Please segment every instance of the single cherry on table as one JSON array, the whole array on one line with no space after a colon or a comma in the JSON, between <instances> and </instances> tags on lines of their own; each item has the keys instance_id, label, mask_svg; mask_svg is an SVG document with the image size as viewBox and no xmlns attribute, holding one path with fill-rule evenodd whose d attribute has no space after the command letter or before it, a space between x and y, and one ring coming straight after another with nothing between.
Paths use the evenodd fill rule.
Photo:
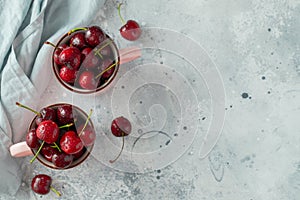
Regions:
<instances>
[{"instance_id":1,"label":"single cherry on table","mask_svg":"<svg viewBox=\"0 0 300 200\"><path fill-rule=\"evenodd\" d=\"M56 190L56 189L51 186L52 182L52 178L49 176L45 174L38 174L32 179L31 186L32 189L35 193L43 195L48 194L50 191L51 190L54 192L59 196L61 196L61 193Z\"/></svg>"},{"instance_id":2,"label":"single cherry on table","mask_svg":"<svg viewBox=\"0 0 300 200\"><path fill-rule=\"evenodd\" d=\"M138 39L141 36L142 32L142 31L138 23L134 20L128 20L126 23L125 21L121 15L120 12L122 3L121 2L118 6L118 13L122 23L123 23L123 26L119 30L122 37L130 41L134 41Z\"/></svg>"}]
</instances>

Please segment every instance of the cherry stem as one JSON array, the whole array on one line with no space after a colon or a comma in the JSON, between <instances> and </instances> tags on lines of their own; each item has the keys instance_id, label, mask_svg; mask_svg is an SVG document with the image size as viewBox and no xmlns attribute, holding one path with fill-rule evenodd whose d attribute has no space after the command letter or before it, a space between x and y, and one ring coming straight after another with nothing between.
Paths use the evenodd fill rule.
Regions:
<instances>
[{"instance_id":1,"label":"cherry stem","mask_svg":"<svg viewBox=\"0 0 300 200\"><path fill-rule=\"evenodd\" d=\"M78 133L79 138L82 134L82 133L86 127L89 121L93 111L94 110L90 109L90 112L83 127L79 134Z\"/></svg>"},{"instance_id":2,"label":"cherry stem","mask_svg":"<svg viewBox=\"0 0 300 200\"><path fill-rule=\"evenodd\" d=\"M120 18L123 25L126 24L125 20L124 19L121 15L121 11L120 13L121 7L123 3L119 3L118 6L118 14Z\"/></svg>"},{"instance_id":3,"label":"cherry stem","mask_svg":"<svg viewBox=\"0 0 300 200\"><path fill-rule=\"evenodd\" d=\"M103 58L103 57L100 52L101 50L113 42L111 40L105 44L100 48L95 51L95 55L99 55L101 58L102 60Z\"/></svg>"},{"instance_id":4,"label":"cherry stem","mask_svg":"<svg viewBox=\"0 0 300 200\"><path fill-rule=\"evenodd\" d=\"M55 187L50 186L50 189L54 192L59 196L61 196L61 193L54 188Z\"/></svg>"},{"instance_id":5,"label":"cherry stem","mask_svg":"<svg viewBox=\"0 0 300 200\"><path fill-rule=\"evenodd\" d=\"M84 30L89 30L86 28L82 27L80 28L75 28L69 31L68 34L69 35L70 35L75 32L77 31Z\"/></svg>"},{"instance_id":6,"label":"cherry stem","mask_svg":"<svg viewBox=\"0 0 300 200\"><path fill-rule=\"evenodd\" d=\"M95 77L95 79L99 78L101 76L107 71L114 67L115 65L116 67L117 62L115 62L115 63L111 65L100 73Z\"/></svg>"},{"instance_id":7,"label":"cherry stem","mask_svg":"<svg viewBox=\"0 0 300 200\"><path fill-rule=\"evenodd\" d=\"M124 138L124 133L122 130L122 146L120 151L116 158L113 160L109 160L110 163L114 163L120 156L124 148L125 139Z\"/></svg>"},{"instance_id":8,"label":"cherry stem","mask_svg":"<svg viewBox=\"0 0 300 200\"><path fill-rule=\"evenodd\" d=\"M57 142L52 143L54 144L54 148L57 148L60 153L61 151L61 150L57 144L55 143Z\"/></svg>"},{"instance_id":9,"label":"cherry stem","mask_svg":"<svg viewBox=\"0 0 300 200\"><path fill-rule=\"evenodd\" d=\"M32 109L26 106L21 104L22 103L16 102L17 107L18 106L26 109L29 110L34 113L40 117L42 115L40 113L35 110Z\"/></svg>"},{"instance_id":10,"label":"cherry stem","mask_svg":"<svg viewBox=\"0 0 300 200\"><path fill-rule=\"evenodd\" d=\"M70 123L65 125L59 126L59 129L66 128L70 127L74 125L74 123Z\"/></svg>"},{"instance_id":11,"label":"cherry stem","mask_svg":"<svg viewBox=\"0 0 300 200\"><path fill-rule=\"evenodd\" d=\"M49 45L50 45L55 48L58 47L52 43L48 41L47 41L43 43Z\"/></svg>"},{"instance_id":12,"label":"cherry stem","mask_svg":"<svg viewBox=\"0 0 300 200\"><path fill-rule=\"evenodd\" d=\"M34 160L35 160L42 148L45 142L44 140L38 150L34 156L30 161L31 164Z\"/></svg>"}]
</instances>

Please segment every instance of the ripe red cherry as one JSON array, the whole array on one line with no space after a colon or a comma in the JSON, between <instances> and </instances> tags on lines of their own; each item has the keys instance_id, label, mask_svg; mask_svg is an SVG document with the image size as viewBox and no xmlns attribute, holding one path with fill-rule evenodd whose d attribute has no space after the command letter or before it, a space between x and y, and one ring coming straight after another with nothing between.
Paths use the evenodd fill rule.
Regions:
<instances>
[{"instance_id":1,"label":"ripe red cherry","mask_svg":"<svg viewBox=\"0 0 300 200\"><path fill-rule=\"evenodd\" d=\"M122 146L120 151L116 158L113 160L109 160L110 163L114 163L120 156L124 148L124 144L125 142L124 137L131 133L131 124L128 119L124 118L126 117L120 116L122 117L115 118L112 122L111 127L111 131L114 136L118 137L122 137Z\"/></svg>"},{"instance_id":2,"label":"ripe red cherry","mask_svg":"<svg viewBox=\"0 0 300 200\"><path fill-rule=\"evenodd\" d=\"M61 168L65 168L69 167L72 163L74 158L73 155L67 154L66 153L57 151L57 152L52 155L52 162L56 167Z\"/></svg>"},{"instance_id":3,"label":"ripe red cherry","mask_svg":"<svg viewBox=\"0 0 300 200\"><path fill-rule=\"evenodd\" d=\"M58 149L57 148L53 148L51 145L47 144L43 146L41 150L41 154L42 154L44 158L50 162L52 162L52 159L53 155L59 153Z\"/></svg>"},{"instance_id":4,"label":"ripe red cherry","mask_svg":"<svg viewBox=\"0 0 300 200\"><path fill-rule=\"evenodd\" d=\"M40 145L38 137L37 137L35 129L33 129L29 131L26 136L26 143L29 147L35 149L33 148L38 148Z\"/></svg>"},{"instance_id":5,"label":"ripe red cherry","mask_svg":"<svg viewBox=\"0 0 300 200\"><path fill-rule=\"evenodd\" d=\"M93 49L89 47L84 48L81 52L82 54L82 61L86 58Z\"/></svg>"},{"instance_id":6,"label":"ripe red cherry","mask_svg":"<svg viewBox=\"0 0 300 200\"><path fill-rule=\"evenodd\" d=\"M111 131L113 135L117 137L121 137L129 135L131 131L131 124L128 119L122 116L113 120L111 126Z\"/></svg>"},{"instance_id":7,"label":"ripe red cherry","mask_svg":"<svg viewBox=\"0 0 300 200\"><path fill-rule=\"evenodd\" d=\"M44 108L40 110L39 114L36 118L35 121L38 126L42 121L49 120L55 121L56 119L56 111L52 108Z\"/></svg>"},{"instance_id":8,"label":"ripe red cherry","mask_svg":"<svg viewBox=\"0 0 300 200\"><path fill-rule=\"evenodd\" d=\"M121 20L124 25L119 30L122 37L130 41L132 41L136 40L140 37L142 32L140 27L138 23L137 22L133 20L128 20L125 24L125 21L121 15L120 12L121 7L122 3L120 3L118 7L118 13Z\"/></svg>"},{"instance_id":9,"label":"ripe red cherry","mask_svg":"<svg viewBox=\"0 0 300 200\"><path fill-rule=\"evenodd\" d=\"M74 121L73 109L71 105L65 104L66 105L62 105L57 108L57 118L60 125L63 125L71 123Z\"/></svg>"},{"instance_id":10,"label":"ripe red cherry","mask_svg":"<svg viewBox=\"0 0 300 200\"><path fill-rule=\"evenodd\" d=\"M80 134L79 136L82 141L84 145L84 146L88 147L86 146L92 146L90 145L94 144L94 142L96 138L96 136L95 132L92 127L88 125L89 126L86 126L83 130L84 124L80 125L82 126L79 126L77 133Z\"/></svg>"},{"instance_id":11,"label":"ripe red cherry","mask_svg":"<svg viewBox=\"0 0 300 200\"><path fill-rule=\"evenodd\" d=\"M85 71L81 73L79 77L79 84L82 88L87 89L88 89L92 90L97 88L97 81L95 80L95 76L92 72L88 71Z\"/></svg>"},{"instance_id":12,"label":"ripe red cherry","mask_svg":"<svg viewBox=\"0 0 300 200\"><path fill-rule=\"evenodd\" d=\"M87 55L84 60L82 64L82 66L86 68L87 69L92 69L99 65L100 65L101 61L101 58L99 56L95 55L92 53L91 53Z\"/></svg>"},{"instance_id":13,"label":"ripe red cherry","mask_svg":"<svg viewBox=\"0 0 300 200\"><path fill-rule=\"evenodd\" d=\"M54 53L53 57L54 61L57 65L61 65L64 63L61 63L59 58L60 54L64 49L68 47L67 44L63 44L59 45L54 51Z\"/></svg>"},{"instance_id":14,"label":"ripe red cherry","mask_svg":"<svg viewBox=\"0 0 300 200\"><path fill-rule=\"evenodd\" d=\"M122 37L130 41L134 41L138 39L141 35L142 32L140 27L138 23L136 21L132 20L128 20L125 25L124 25L120 28L120 32L122 36Z\"/></svg>"},{"instance_id":15,"label":"ripe red cherry","mask_svg":"<svg viewBox=\"0 0 300 200\"><path fill-rule=\"evenodd\" d=\"M68 83L73 84L76 78L77 72L78 71L74 69L66 66L63 66L60 70L59 75L62 80Z\"/></svg>"},{"instance_id":16,"label":"ripe red cherry","mask_svg":"<svg viewBox=\"0 0 300 200\"><path fill-rule=\"evenodd\" d=\"M84 146L81 140L78 136L76 132L72 131L67 131L61 138L60 142L60 146L63 151L68 154L75 154L81 151L84 147Z\"/></svg>"},{"instance_id":17,"label":"ripe red cherry","mask_svg":"<svg viewBox=\"0 0 300 200\"><path fill-rule=\"evenodd\" d=\"M111 60L111 59L107 59L103 61L99 68L101 69L99 69L101 72L105 70L112 65L113 65L114 61ZM112 68L104 72L101 76L102 78L107 79L112 75L115 69L115 67L112 67Z\"/></svg>"},{"instance_id":18,"label":"ripe red cherry","mask_svg":"<svg viewBox=\"0 0 300 200\"><path fill-rule=\"evenodd\" d=\"M50 120L44 120L46 121L42 121L38 126L36 130L36 134L39 139L44 141L49 144L53 143L58 139L59 135L59 128L56 123Z\"/></svg>"},{"instance_id":19,"label":"ripe red cherry","mask_svg":"<svg viewBox=\"0 0 300 200\"><path fill-rule=\"evenodd\" d=\"M77 32L79 33L75 33L70 39L70 46L76 47L80 49L82 49L87 46L85 38L85 33L81 32Z\"/></svg>"},{"instance_id":20,"label":"ripe red cherry","mask_svg":"<svg viewBox=\"0 0 300 200\"><path fill-rule=\"evenodd\" d=\"M89 27L85 34L85 38L87 43L92 47L95 47L105 40L106 36L103 30L98 26L92 26L90 27Z\"/></svg>"},{"instance_id":21,"label":"ripe red cherry","mask_svg":"<svg viewBox=\"0 0 300 200\"><path fill-rule=\"evenodd\" d=\"M76 70L78 69L81 63L81 53L79 49L75 47L67 47L61 52L59 57L60 61L60 62L69 67L71 67Z\"/></svg>"},{"instance_id":22,"label":"ripe red cherry","mask_svg":"<svg viewBox=\"0 0 300 200\"><path fill-rule=\"evenodd\" d=\"M32 180L31 185L32 190L36 193L44 195L49 193L50 189L54 191L58 196L61 196L61 194L51 186L52 182L52 178L49 176L45 174L38 174L40 175L36 175Z\"/></svg>"}]
</instances>

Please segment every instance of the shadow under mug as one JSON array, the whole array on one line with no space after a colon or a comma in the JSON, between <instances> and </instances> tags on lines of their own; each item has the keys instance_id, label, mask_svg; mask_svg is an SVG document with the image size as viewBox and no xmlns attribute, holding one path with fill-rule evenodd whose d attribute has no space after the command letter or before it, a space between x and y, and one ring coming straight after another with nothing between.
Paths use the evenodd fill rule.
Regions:
<instances>
[{"instance_id":1,"label":"shadow under mug","mask_svg":"<svg viewBox=\"0 0 300 200\"><path fill-rule=\"evenodd\" d=\"M48 161L40 152L37 156L37 160L45 166L54 169L60 169L58 170L68 169L72 168L80 164L84 161L86 160L93 148L94 144L83 148L83 154L78 158L74 158L74 159L70 165L64 168L59 167L55 166L52 162ZM10 150L11 156L15 157L19 157L32 156L36 154L38 148L34 149L32 149L27 145L26 141L24 141L12 145L10 146ZM77 120L74 123L74 125L77 129L81 124L85 122L88 117L88 115L82 110L78 107L70 104L64 103L57 103L59 104L54 104L46 107L53 108L57 108L60 106L64 105L68 105L72 106L73 118L75 115ZM29 131L35 128L37 123L35 121L37 117L36 115L31 122L29 127L28 130ZM89 126L95 131L94 125L93 124L91 120L89 120L87 124Z\"/></svg>"},{"instance_id":2,"label":"shadow under mug","mask_svg":"<svg viewBox=\"0 0 300 200\"><path fill-rule=\"evenodd\" d=\"M81 73L85 71L93 71L91 70L86 70L83 63L87 61L83 60L82 63L77 72L75 83L70 84L63 80L60 76L60 67L54 61L54 57L56 48L54 48L52 55L52 66L55 76L62 86L71 91L81 94L87 94L97 92L105 88L112 82L116 75L118 71L120 65L134 60L141 57L141 49L135 46L129 47L122 49L118 49L114 41L106 34L106 39L92 50L86 58L90 60L94 53L96 56L97 49L99 51L107 46L111 52L110 58L114 64L113 71L109 78L106 79L95 87L90 89L83 88L80 86L79 79ZM72 32L72 34L67 33L62 36L59 40L56 46L63 44L67 44L73 35L79 32L83 32L83 30L77 30Z\"/></svg>"}]
</instances>

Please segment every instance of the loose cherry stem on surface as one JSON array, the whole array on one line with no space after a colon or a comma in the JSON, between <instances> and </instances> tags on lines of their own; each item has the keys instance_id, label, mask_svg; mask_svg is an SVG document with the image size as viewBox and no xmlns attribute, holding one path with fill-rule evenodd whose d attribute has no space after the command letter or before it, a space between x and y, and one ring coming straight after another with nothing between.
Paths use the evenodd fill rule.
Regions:
<instances>
[{"instance_id":1,"label":"loose cherry stem on surface","mask_svg":"<svg viewBox=\"0 0 300 200\"><path fill-rule=\"evenodd\" d=\"M124 132L122 132L122 146L120 151L116 158L113 160L109 160L110 163L114 163L120 156L124 148L125 141L124 136Z\"/></svg>"},{"instance_id":2,"label":"loose cherry stem on surface","mask_svg":"<svg viewBox=\"0 0 300 200\"><path fill-rule=\"evenodd\" d=\"M41 116L41 114L35 110L32 109L26 106L21 104L22 103L16 102L16 105L20 107L24 108L34 113L39 116Z\"/></svg>"},{"instance_id":3,"label":"loose cherry stem on surface","mask_svg":"<svg viewBox=\"0 0 300 200\"><path fill-rule=\"evenodd\" d=\"M90 109L90 112L83 127L79 134L78 133L79 138L82 134L82 133L86 127L89 121L93 111L94 110Z\"/></svg>"},{"instance_id":4,"label":"loose cherry stem on surface","mask_svg":"<svg viewBox=\"0 0 300 200\"><path fill-rule=\"evenodd\" d=\"M44 140L38 150L34 156L30 161L31 164L34 160L35 160L42 148L45 142Z\"/></svg>"},{"instance_id":5,"label":"loose cherry stem on surface","mask_svg":"<svg viewBox=\"0 0 300 200\"><path fill-rule=\"evenodd\" d=\"M116 66L117 62L115 62L115 63L111 65L100 73L95 77L95 79L99 78L99 77L105 73L105 72L109 70L115 66Z\"/></svg>"},{"instance_id":6,"label":"loose cherry stem on surface","mask_svg":"<svg viewBox=\"0 0 300 200\"><path fill-rule=\"evenodd\" d=\"M87 28L82 27L80 28L75 28L69 31L68 34L69 35L70 35L75 32L78 31L83 30L87 30Z\"/></svg>"},{"instance_id":7,"label":"loose cherry stem on surface","mask_svg":"<svg viewBox=\"0 0 300 200\"><path fill-rule=\"evenodd\" d=\"M56 196L61 196L61 193L54 188L55 187L50 186L50 189L58 195Z\"/></svg>"},{"instance_id":8,"label":"loose cherry stem on surface","mask_svg":"<svg viewBox=\"0 0 300 200\"><path fill-rule=\"evenodd\" d=\"M118 6L118 14L120 18L123 25L126 24L125 20L124 19L121 15L121 11L120 13L121 7L123 3L119 3Z\"/></svg>"}]
</instances>

